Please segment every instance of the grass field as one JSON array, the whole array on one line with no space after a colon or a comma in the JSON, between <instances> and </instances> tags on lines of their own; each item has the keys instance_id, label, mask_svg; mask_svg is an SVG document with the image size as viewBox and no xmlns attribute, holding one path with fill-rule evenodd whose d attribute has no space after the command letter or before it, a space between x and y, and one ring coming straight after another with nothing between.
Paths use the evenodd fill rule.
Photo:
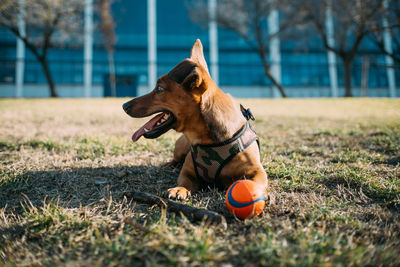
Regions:
<instances>
[{"instance_id":1,"label":"grass field","mask_svg":"<svg viewBox=\"0 0 400 267\"><path fill-rule=\"evenodd\" d=\"M203 223L194 224L184 218L162 211L157 207L136 203L125 197L124 192L136 190L162 195L164 191L176 184L177 171L164 169L160 166L171 158L175 139L179 136L171 131L156 140L141 139L136 144L130 141L131 134L146 120L132 119L123 113L121 106L127 99L59 99L15 100L1 99L0 104L0 265L13 266L35 265L58 266L149 266L153 265L192 266L331 265L355 265L400 266L400 100L378 99L296 99L280 100L242 99L237 101L251 108L257 119L254 124L262 142L262 163L269 177L271 199L261 216L250 220L240 221L231 216L225 208L223 192L212 190L197 193L184 204L213 210L227 217L228 229Z\"/></svg>"}]
</instances>

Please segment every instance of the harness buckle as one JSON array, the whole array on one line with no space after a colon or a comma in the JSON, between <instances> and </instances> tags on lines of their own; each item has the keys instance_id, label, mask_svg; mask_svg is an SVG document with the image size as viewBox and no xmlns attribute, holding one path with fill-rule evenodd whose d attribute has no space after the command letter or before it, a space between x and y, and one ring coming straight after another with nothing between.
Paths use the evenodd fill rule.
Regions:
<instances>
[{"instance_id":1,"label":"harness buckle","mask_svg":"<svg viewBox=\"0 0 400 267\"><path fill-rule=\"evenodd\" d=\"M253 114L250 109L251 108L245 109L247 108L244 108L242 104L240 104L240 108L243 115L247 120L251 120L250 119L254 121L255 119L254 115Z\"/></svg>"}]
</instances>

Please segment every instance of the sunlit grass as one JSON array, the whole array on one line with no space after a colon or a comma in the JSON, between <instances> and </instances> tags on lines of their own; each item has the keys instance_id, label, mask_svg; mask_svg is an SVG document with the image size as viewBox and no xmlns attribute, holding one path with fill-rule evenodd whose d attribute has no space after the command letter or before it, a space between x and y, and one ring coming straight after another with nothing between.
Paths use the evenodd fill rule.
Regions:
<instances>
[{"instance_id":1,"label":"sunlit grass","mask_svg":"<svg viewBox=\"0 0 400 267\"><path fill-rule=\"evenodd\" d=\"M129 118L120 107L127 99L1 99L0 107L0 265L101 266L144 266L148 265L181 266L218 266L227 262L237 266L304 265L400 265L400 100L384 99L241 99L237 101L252 110L256 118L254 125L261 139L261 160L270 180L270 201L262 215L252 220L239 221L229 214L224 203L224 193L213 189L195 194L186 204L216 211L227 217L228 229L202 223L194 225L186 219L165 212L156 207L133 202L123 194L131 189L162 195L165 190L175 185L178 171L162 169L162 165L171 158L175 140L179 135L171 131L156 140L141 139L136 144L131 141L132 133L147 120Z\"/></svg>"}]
</instances>

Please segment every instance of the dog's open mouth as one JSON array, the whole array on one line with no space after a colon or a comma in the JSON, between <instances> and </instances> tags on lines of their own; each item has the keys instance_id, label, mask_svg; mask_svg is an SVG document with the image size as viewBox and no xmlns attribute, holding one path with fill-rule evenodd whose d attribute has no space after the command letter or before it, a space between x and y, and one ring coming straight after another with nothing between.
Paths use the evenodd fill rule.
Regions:
<instances>
[{"instance_id":1,"label":"dog's open mouth","mask_svg":"<svg viewBox=\"0 0 400 267\"><path fill-rule=\"evenodd\" d=\"M154 117L149 121L145 124L133 134L132 139L135 143L142 135L143 137L151 139L156 138L163 134L172 128L173 124L176 120L175 116L171 113L167 111L164 111Z\"/></svg>"}]
</instances>

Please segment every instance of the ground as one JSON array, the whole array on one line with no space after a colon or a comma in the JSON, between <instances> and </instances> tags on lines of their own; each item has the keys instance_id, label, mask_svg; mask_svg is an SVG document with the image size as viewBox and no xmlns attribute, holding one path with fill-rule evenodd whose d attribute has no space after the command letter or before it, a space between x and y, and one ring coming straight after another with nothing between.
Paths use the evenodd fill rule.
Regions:
<instances>
[{"instance_id":1,"label":"ground","mask_svg":"<svg viewBox=\"0 0 400 267\"><path fill-rule=\"evenodd\" d=\"M158 207L137 203L124 196L125 191L136 190L162 195L165 190L176 184L177 170L166 170L161 166L171 158L177 134L171 131L156 140L140 139L136 144L130 141L131 134L146 120L129 118L120 107L127 99L26 99L20 100L0 99L0 265L13 266L35 265L142 266L148 265L213 266L309 265L371 265L400 266L400 100L380 99L241 99L237 101L251 108L256 118L254 125L261 139L261 153L262 163L269 177L271 197L262 215L257 218L243 221L236 219L228 213L224 203L224 192L212 190L197 193L184 204L216 211L227 218L227 228L204 223L192 223L187 219L165 212Z\"/></svg>"}]
</instances>

